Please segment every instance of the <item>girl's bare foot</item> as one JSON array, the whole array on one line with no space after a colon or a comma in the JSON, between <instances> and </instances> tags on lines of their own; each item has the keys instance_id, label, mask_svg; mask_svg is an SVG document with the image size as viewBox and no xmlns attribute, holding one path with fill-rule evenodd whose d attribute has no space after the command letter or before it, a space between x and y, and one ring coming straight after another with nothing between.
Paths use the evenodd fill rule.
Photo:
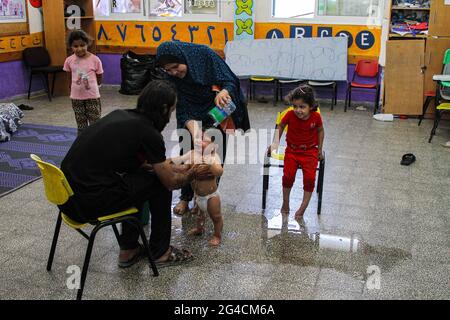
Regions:
<instances>
[{"instance_id":1,"label":"girl's bare foot","mask_svg":"<svg viewBox=\"0 0 450 320\"><path fill-rule=\"evenodd\" d=\"M221 238L216 236L214 236L208 241L209 245L210 245L215 247L220 245L221 241Z\"/></svg>"},{"instance_id":2,"label":"girl's bare foot","mask_svg":"<svg viewBox=\"0 0 450 320\"><path fill-rule=\"evenodd\" d=\"M204 231L204 229L203 228L199 228L197 227L193 229L188 232L188 235L193 236L191 235L197 236L202 235Z\"/></svg>"},{"instance_id":3,"label":"girl's bare foot","mask_svg":"<svg viewBox=\"0 0 450 320\"><path fill-rule=\"evenodd\" d=\"M299 219L303 218L303 216L305 212L305 210L301 210L299 209L295 214L295 219Z\"/></svg>"}]
</instances>

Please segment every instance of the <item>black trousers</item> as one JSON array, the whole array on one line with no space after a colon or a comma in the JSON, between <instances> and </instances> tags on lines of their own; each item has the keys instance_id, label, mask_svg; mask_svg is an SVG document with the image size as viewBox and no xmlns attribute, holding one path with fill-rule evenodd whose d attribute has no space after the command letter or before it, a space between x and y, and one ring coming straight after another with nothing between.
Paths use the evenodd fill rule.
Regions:
<instances>
[{"instance_id":1,"label":"black trousers","mask_svg":"<svg viewBox=\"0 0 450 320\"><path fill-rule=\"evenodd\" d=\"M109 194L107 190L102 195L103 201L95 201L99 204L92 203L92 199L88 199L75 193L64 205L58 206L63 212L76 221L83 222L95 219L102 216L122 211L134 206L141 209L146 201L148 201L151 214L151 232L149 242L151 252L153 259L157 259L163 255L169 248L171 235L171 212L172 192L167 189L159 180L155 174L142 170L135 173L126 174L121 177L121 186L122 192L118 192L118 189L113 188ZM137 228L132 223L124 222L122 225L122 233L119 240L121 250L135 249L138 245L139 233ZM141 212L134 215L137 219L141 219Z\"/></svg>"},{"instance_id":2,"label":"black trousers","mask_svg":"<svg viewBox=\"0 0 450 320\"><path fill-rule=\"evenodd\" d=\"M180 200L189 202L193 199L194 195L194 192L191 186L191 184L188 184L183 187L182 187L181 191ZM221 132L222 134L222 138L223 144L222 142L223 148L222 153L223 155L221 161L222 159L222 167L224 166L225 158L226 158L227 144L227 139L226 134L220 127L218 128ZM182 150L181 148L180 153L180 155L186 154L185 153L190 150ZM191 142L191 149L195 148L194 147L192 139ZM220 178L219 177L218 182L219 183L220 182ZM182 138L180 136L180 143Z\"/></svg>"}]
</instances>

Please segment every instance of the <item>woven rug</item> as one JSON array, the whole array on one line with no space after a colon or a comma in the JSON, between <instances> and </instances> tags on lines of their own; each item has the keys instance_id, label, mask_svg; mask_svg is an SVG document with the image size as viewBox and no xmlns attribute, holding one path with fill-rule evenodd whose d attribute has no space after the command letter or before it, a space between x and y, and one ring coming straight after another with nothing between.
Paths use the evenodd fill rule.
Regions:
<instances>
[{"instance_id":1,"label":"woven rug","mask_svg":"<svg viewBox=\"0 0 450 320\"><path fill-rule=\"evenodd\" d=\"M35 180L40 178L41 175L34 161L30 158L30 154L36 154L43 160L51 163L59 167L62 161L77 135L77 129L73 128L44 125L24 124L20 126L18 131L12 135L11 140L7 142L0 143L0 197L1 197Z\"/></svg>"}]
</instances>

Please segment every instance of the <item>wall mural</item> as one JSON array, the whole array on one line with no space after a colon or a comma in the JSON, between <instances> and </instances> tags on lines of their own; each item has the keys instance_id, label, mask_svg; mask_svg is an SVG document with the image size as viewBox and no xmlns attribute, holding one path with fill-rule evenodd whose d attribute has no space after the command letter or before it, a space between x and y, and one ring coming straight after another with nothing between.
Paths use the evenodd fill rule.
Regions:
<instances>
[{"instance_id":1,"label":"wall mural","mask_svg":"<svg viewBox=\"0 0 450 320\"><path fill-rule=\"evenodd\" d=\"M254 34L255 27L254 2L253 0L235 0L235 11L234 34L234 40L244 40L254 39L255 33Z\"/></svg>"}]
</instances>

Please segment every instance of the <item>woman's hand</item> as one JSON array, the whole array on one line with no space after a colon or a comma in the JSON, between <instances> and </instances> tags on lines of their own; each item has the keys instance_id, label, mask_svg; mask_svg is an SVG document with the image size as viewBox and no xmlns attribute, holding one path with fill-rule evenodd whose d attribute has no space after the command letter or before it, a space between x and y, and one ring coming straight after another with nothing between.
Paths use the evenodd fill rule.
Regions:
<instances>
[{"instance_id":1,"label":"woman's hand","mask_svg":"<svg viewBox=\"0 0 450 320\"><path fill-rule=\"evenodd\" d=\"M228 91L225 88L216 95L215 101L215 103L218 107L222 108L226 106L232 100L230 95Z\"/></svg>"}]
</instances>

